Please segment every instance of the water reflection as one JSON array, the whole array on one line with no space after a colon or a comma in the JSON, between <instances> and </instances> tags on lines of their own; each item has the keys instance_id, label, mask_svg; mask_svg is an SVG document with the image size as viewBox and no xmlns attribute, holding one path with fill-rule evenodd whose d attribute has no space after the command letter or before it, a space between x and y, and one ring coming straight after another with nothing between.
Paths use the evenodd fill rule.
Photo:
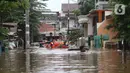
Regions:
<instances>
[{"instance_id":1,"label":"water reflection","mask_svg":"<svg viewBox=\"0 0 130 73\"><path fill-rule=\"evenodd\" d=\"M0 57L0 73L20 73L25 71L25 56L22 51L18 51L12 50L8 53L3 53Z\"/></svg>"},{"instance_id":2,"label":"water reflection","mask_svg":"<svg viewBox=\"0 0 130 73\"><path fill-rule=\"evenodd\" d=\"M124 59L122 56L122 52L118 52L114 50L110 50L109 52L103 53L100 54L98 59L100 60L98 61L99 65L98 68L99 66L99 73L109 73L107 72L112 73L129 73L130 71L128 71L130 68L130 62L127 57L127 59ZM126 66L127 66L127 68L123 68ZM125 60L128 62L123 61Z\"/></svg>"},{"instance_id":3,"label":"water reflection","mask_svg":"<svg viewBox=\"0 0 130 73\"><path fill-rule=\"evenodd\" d=\"M25 52L23 51L11 50L8 54L3 53L0 57L0 73L130 73L130 55L128 55L125 53L114 50L104 50L99 53L99 51L91 50L87 52L83 53L77 52L79 51L74 51L70 52L63 50L56 50L52 52L54 53L41 53L43 54L35 53L30 53L29 50ZM56 53L56 52L60 52L61 53ZM41 52L43 51L45 50L41 50ZM126 55L128 56L125 56Z\"/></svg>"},{"instance_id":4,"label":"water reflection","mask_svg":"<svg viewBox=\"0 0 130 73\"><path fill-rule=\"evenodd\" d=\"M122 64L126 64L127 60L126 61L127 53L126 51L122 51L121 54L122 52Z\"/></svg>"}]
</instances>

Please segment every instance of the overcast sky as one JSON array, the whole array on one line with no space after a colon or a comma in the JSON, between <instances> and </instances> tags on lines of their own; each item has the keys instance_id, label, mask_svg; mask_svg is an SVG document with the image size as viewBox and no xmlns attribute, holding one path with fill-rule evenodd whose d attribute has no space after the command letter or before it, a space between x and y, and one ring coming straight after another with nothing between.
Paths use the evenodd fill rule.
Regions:
<instances>
[{"instance_id":1,"label":"overcast sky","mask_svg":"<svg viewBox=\"0 0 130 73\"><path fill-rule=\"evenodd\" d=\"M49 0L46 2L47 6L46 8L49 9L51 9L51 11L61 11L61 4L64 3L68 3L68 0ZM70 3L74 3L78 0L70 0Z\"/></svg>"}]
</instances>

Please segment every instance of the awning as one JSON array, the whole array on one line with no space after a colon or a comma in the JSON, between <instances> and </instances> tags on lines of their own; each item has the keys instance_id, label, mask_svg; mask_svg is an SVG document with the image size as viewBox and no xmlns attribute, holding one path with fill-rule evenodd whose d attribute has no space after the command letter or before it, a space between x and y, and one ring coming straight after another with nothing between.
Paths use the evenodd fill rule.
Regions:
<instances>
[{"instance_id":1,"label":"awning","mask_svg":"<svg viewBox=\"0 0 130 73\"><path fill-rule=\"evenodd\" d=\"M77 21L81 24L83 24L88 23L88 19L87 15L81 15L79 16L78 17L79 20Z\"/></svg>"},{"instance_id":2,"label":"awning","mask_svg":"<svg viewBox=\"0 0 130 73\"><path fill-rule=\"evenodd\" d=\"M15 35L15 32L9 32L8 35Z\"/></svg>"},{"instance_id":3,"label":"awning","mask_svg":"<svg viewBox=\"0 0 130 73\"><path fill-rule=\"evenodd\" d=\"M3 27L16 27L17 25L17 23L3 23Z\"/></svg>"},{"instance_id":4,"label":"awning","mask_svg":"<svg viewBox=\"0 0 130 73\"><path fill-rule=\"evenodd\" d=\"M77 21L81 24L88 23L88 19L86 18L81 18Z\"/></svg>"}]
</instances>

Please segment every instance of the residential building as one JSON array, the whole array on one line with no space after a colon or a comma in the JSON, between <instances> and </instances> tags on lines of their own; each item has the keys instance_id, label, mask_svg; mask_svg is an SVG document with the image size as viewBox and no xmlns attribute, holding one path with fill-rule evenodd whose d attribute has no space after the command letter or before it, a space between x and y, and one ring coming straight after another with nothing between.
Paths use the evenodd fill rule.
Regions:
<instances>
[{"instance_id":1,"label":"residential building","mask_svg":"<svg viewBox=\"0 0 130 73\"><path fill-rule=\"evenodd\" d=\"M111 42L113 38L116 34L116 31L115 33L111 31L113 30L111 29L112 30L108 30L106 29L107 25L108 25L113 23L113 19L111 15L112 13L112 11L108 10L109 11L105 10L101 10L103 14L104 15L100 16L102 14L99 14L99 10L95 10L91 12L90 13L88 16L89 22L88 20L88 25L93 25L90 27L94 28L90 30L93 31L92 35L109 35L109 39Z\"/></svg>"},{"instance_id":2,"label":"residential building","mask_svg":"<svg viewBox=\"0 0 130 73\"><path fill-rule=\"evenodd\" d=\"M42 17L40 22L43 23L50 24L51 25L55 25L56 29L59 30L60 28L59 20L58 19L57 12L55 11L49 11L41 13L43 14L43 19Z\"/></svg>"},{"instance_id":3,"label":"residential building","mask_svg":"<svg viewBox=\"0 0 130 73\"><path fill-rule=\"evenodd\" d=\"M99 38L101 39L98 41L102 41L102 39L103 39L108 42L116 42L116 40L112 38L114 38L115 35L116 37L117 32L113 32L112 30L114 29L107 30L106 28L108 25L113 23L113 19L111 15L112 15L112 11L110 6L109 8L108 0L96 0L95 5L95 6L101 6L101 8L99 8L97 7L97 8L90 11L86 18L86 22L88 23L84 24L83 25L87 26L83 28L87 30L84 30L85 35L89 37L92 37L92 35L94 39L96 39L98 35L98 39ZM101 44L101 42L98 42L98 43L96 41L93 43L97 44L96 43L98 44ZM81 18L78 20L80 21L82 20L84 22ZM105 42L104 45L102 46L105 46Z\"/></svg>"},{"instance_id":4,"label":"residential building","mask_svg":"<svg viewBox=\"0 0 130 73\"><path fill-rule=\"evenodd\" d=\"M40 25L39 32L41 36L40 35L40 40L49 40L51 36L52 37L54 38L59 35L57 34L53 25L44 23L41 23Z\"/></svg>"},{"instance_id":5,"label":"residential building","mask_svg":"<svg viewBox=\"0 0 130 73\"><path fill-rule=\"evenodd\" d=\"M95 9L108 10L112 9L111 8L110 3L109 5L109 0L95 0Z\"/></svg>"},{"instance_id":6,"label":"residential building","mask_svg":"<svg viewBox=\"0 0 130 73\"><path fill-rule=\"evenodd\" d=\"M40 22L41 22L39 29L39 34L40 32L41 36L40 40L43 40L47 38L48 40L50 38L50 33L53 35L51 35L53 38L57 38L55 39L59 38L60 30L61 26L59 21L58 14L57 13L59 12L53 11L47 11L42 13L43 15L43 19L42 17Z\"/></svg>"},{"instance_id":7,"label":"residential building","mask_svg":"<svg viewBox=\"0 0 130 73\"><path fill-rule=\"evenodd\" d=\"M17 23L3 23L3 27L7 28L9 31L8 35L8 39L16 39L15 36L17 36Z\"/></svg>"},{"instance_id":8,"label":"residential building","mask_svg":"<svg viewBox=\"0 0 130 73\"><path fill-rule=\"evenodd\" d=\"M79 5L77 3L73 3L67 4L69 3L66 3L62 4L62 11L61 20L61 24L62 28L66 28L68 31L68 26L70 30L71 28L75 27L74 28L78 27L78 23L77 20L78 22L76 15L75 16L74 11L79 9Z\"/></svg>"}]
</instances>

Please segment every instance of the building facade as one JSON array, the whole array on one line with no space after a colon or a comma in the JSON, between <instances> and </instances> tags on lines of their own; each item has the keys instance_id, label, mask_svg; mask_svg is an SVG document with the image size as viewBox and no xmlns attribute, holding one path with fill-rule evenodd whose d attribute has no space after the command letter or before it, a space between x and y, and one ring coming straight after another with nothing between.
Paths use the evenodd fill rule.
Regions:
<instances>
[{"instance_id":1,"label":"building facade","mask_svg":"<svg viewBox=\"0 0 130 73\"><path fill-rule=\"evenodd\" d=\"M86 36L92 38L91 40L94 42L90 44L93 44L90 46L97 45L98 45L97 48L101 48L101 46L104 47L105 45L104 41L105 42L116 42L116 40L112 38L114 38L116 36L117 32L113 32L112 30L114 29L107 30L109 29L106 29L106 28L108 25L113 23L112 11L111 6L110 7L108 1L110 0L95 0L95 9L91 10L89 13L86 18L87 20L86 27L83 28L87 30L84 31L84 33L88 35ZM98 40L99 42L96 41ZM79 20L81 20L80 18ZM101 41L103 42L100 42Z\"/></svg>"},{"instance_id":2,"label":"building facade","mask_svg":"<svg viewBox=\"0 0 130 73\"><path fill-rule=\"evenodd\" d=\"M72 4L64 3L66 4L62 4L62 11L61 15L62 13L61 18L61 25L63 29L67 29L66 32L66 34L68 29L72 29L78 27L78 22L77 17L74 13L74 11L79 9L79 5L76 3L70 3Z\"/></svg>"},{"instance_id":3,"label":"building facade","mask_svg":"<svg viewBox=\"0 0 130 73\"><path fill-rule=\"evenodd\" d=\"M58 39L60 35L58 35L62 33L60 31L61 25L59 19L59 14L58 16L59 12L55 11L48 11L46 12L41 13L43 14L43 18L42 16L40 23L41 22L39 29L39 32L41 36L40 40L50 39L49 38L50 36L54 37L52 38ZM49 34L51 33L51 35Z\"/></svg>"}]
</instances>

